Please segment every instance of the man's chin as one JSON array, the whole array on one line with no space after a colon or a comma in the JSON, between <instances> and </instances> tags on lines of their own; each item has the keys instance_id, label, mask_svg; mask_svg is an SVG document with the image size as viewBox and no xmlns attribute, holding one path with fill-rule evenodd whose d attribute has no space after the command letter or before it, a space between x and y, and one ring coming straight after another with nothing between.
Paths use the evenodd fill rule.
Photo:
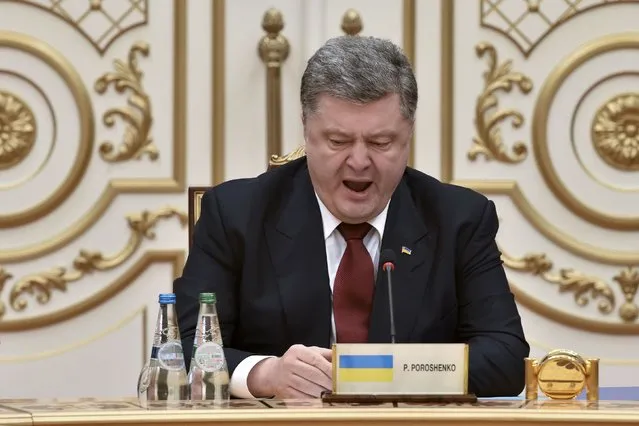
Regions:
<instances>
[{"instance_id":1,"label":"man's chin","mask_svg":"<svg viewBox=\"0 0 639 426\"><path fill-rule=\"evenodd\" d=\"M362 223L373 219L376 215L374 207L371 202L362 202L342 201L338 209L339 215L338 219L346 223Z\"/></svg>"}]
</instances>

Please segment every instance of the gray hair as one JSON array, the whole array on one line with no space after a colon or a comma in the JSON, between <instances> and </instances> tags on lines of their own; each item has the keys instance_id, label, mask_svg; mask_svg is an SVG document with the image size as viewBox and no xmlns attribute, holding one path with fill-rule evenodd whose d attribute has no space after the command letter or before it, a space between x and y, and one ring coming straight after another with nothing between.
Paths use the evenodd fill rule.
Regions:
<instances>
[{"instance_id":1,"label":"gray hair","mask_svg":"<svg viewBox=\"0 0 639 426\"><path fill-rule=\"evenodd\" d=\"M309 60L301 82L301 99L303 120L316 110L319 95L325 94L352 102L363 104L377 100L391 93L399 94L401 112L408 121L414 121L418 97L417 83L410 62L401 49L390 41L372 37L354 36L346 35L328 40Z\"/></svg>"}]
</instances>

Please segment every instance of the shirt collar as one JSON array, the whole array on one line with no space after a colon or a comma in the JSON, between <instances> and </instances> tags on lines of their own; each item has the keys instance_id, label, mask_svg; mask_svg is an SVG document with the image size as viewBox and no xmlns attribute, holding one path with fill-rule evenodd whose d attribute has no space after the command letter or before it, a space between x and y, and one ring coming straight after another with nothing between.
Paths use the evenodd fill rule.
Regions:
<instances>
[{"instance_id":1,"label":"shirt collar","mask_svg":"<svg viewBox=\"0 0 639 426\"><path fill-rule=\"evenodd\" d=\"M320 209L323 224L324 236L325 240L329 238L336 228L340 225L341 221L336 218L327 208L316 193L315 193ZM387 214L390 201L389 201L381 213L371 220L367 222L379 233L380 239L383 237Z\"/></svg>"}]
</instances>

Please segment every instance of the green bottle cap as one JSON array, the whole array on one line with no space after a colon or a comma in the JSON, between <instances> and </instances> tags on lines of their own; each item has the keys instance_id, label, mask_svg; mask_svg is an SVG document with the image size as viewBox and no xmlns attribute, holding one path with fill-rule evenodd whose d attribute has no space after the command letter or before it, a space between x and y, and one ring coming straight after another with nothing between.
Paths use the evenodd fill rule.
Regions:
<instances>
[{"instance_id":1,"label":"green bottle cap","mask_svg":"<svg viewBox=\"0 0 639 426\"><path fill-rule=\"evenodd\" d=\"M205 303L212 304L216 303L216 297L215 293L200 293L199 298L199 302L201 303Z\"/></svg>"}]
</instances>

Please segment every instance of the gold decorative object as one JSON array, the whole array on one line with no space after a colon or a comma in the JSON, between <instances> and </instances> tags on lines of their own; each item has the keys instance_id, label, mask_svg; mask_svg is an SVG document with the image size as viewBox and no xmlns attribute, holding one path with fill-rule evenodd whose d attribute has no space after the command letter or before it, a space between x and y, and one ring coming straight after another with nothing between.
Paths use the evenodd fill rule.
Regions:
<instances>
[{"instance_id":1,"label":"gold decorative object","mask_svg":"<svg viewBox=\"0 0 639 426\"><path fill-rule=\"evenodd\" d=\"M37 127L34 113L27 103L16 95L7 91L0 90L0 170L10 168L22 162L32 150L36 139Z\"/></svg>"},{"instance_id":2,"label":"gold decorative object","mask_svg":"<svg viewBox=\"0 0 639 426\"><path fill-rule=\"evenodd\" d=\"M537 400L539 390L549 398L557 400L567 400L576 398L586 386L587 393L586 397L588 401L599 401L599 358L585 359L575 352L563 349L557 349L550 352L540 360L525 357L525 377L526 387L525 394L527 400Z\"/></svg>"},{"instance_id":3,"label":"gold decorative object","mask_svg":"<svg viewBox=\"0 0 639 426\"><path fill-rule=\"evenodd\" d=\"M552 284L557 284L561 293L570 292L574 294L575 303L582 307L589 303L589 296L594 299L599 297L598 310L603 314L610 314L615 306L615 297L610 285L602 279L584 274L573 269L564 268L559 270L559 273L552 273L553 263L544 253L535 253L527 254L520 258L512 257L502 251L502 260L507 268L521 272L525 272L537 276ZM634 300L639 286L639 271L631 267L627 267L612 279L620 285L625 301L619 309L618 313L621 319L627 323L635 322L639 315L639 307Z\"/></svg>"},{"instance_id":4,"label":"gold decorative object","mask_svg":"<svg viewBox=\"0 0 639 426\"><path fill-rule=\"evenodd\" d=\"M282 13L276 9L272 8L267 10L263 16L262 27L266 33L259 42L258 47L258 53L267 68L267 73L266 77L267 83L267 155L280 155L282 147L281 78L281 68L284 62L288 57L290 49L289 43L286 37L281 34L284 24Z\"/></svg>"},{"instance_id":5,"label":"gold decorative object","mask_svg":"<svg viewBox=\"0 0 639 426\"><path fill-rule=\"evenodd\" d=\"M625 93L614 96L598 109L593 120L591 131L593 144L600 157L610 165L615 168L628 171L639 171L639 93Z\"/></svg>"},{"instance_id":6,"label":"gold decorative object","mask_svg":"<svg viewBox=\"0 0 639 426\"><path fill-rule=\"evenodd\" d=\"M561 61L557 65L550 73L539 91L537 102L534 108L532 129L534 142L533 147L536 160L542 176L549 189L564 206L583 219L604 228L627 231L639 231L639 214L610 214L583 202L581 198L575 195L572 189L566 186L563 179L561 179L549 151L549 115L556 97L565 81L571 77L581 66L599 56L614 51L632 50L636 52L639 47L639 39L634 31L607 35L593 40L583 45L576 51ZM634 260L626 263L638 263ZM568 126L569 120L564 120Z\"/></svg>"},{"instance_id":7,"label":"gold decorative object","mask_svg":"<svg viewBox=\"0 0 639 426\"><path fill-rule=\"evenodd\" d=\"M24 297L27 294L34 296L40 304L48 303L54 291L66 292L68 284L79 280L87 275L97 271L105 271L113 269L127 261L138 250L144 239L155 239L154 229L160 220L177 217L182 227L187 225L188 218L187 214L168 207L152 212L146 210L140 213L127 216L127 220L130 231L129 240L122 250L112 255L105 255L99 251L81 250L74 260L72 268L55 267L45 271L28 275L18 280L12 287L9 294L9 305L17 312L24 311L28 304ZM0 285L4 284L11 276L0 267ZM4 308L1 313L5 313Z\"/></svg>"},{"instance_id":8,"label":"gold decorative object","mask_svg":"<svg viewBox=\"0 0 639 426\"><path fill-rule=\"evenodd\" d=\"M587 2L567 0L561 1L523 0L509 0L507 5L512 7L506 7L504 0L480 0L480 26L491 29L503 35L516 45L525 57L529 57L534 49L553 31L576 16L601 7L630 2L634 2L637 0L591 0ZM513 6L517 1L526 3L526 8L522 11L522 7ZM544 31L539 31L540 24L546 27ZM536 25L524 24L534 21Z\"/></svg>"},{"instance_id":9,"label":"gold decorative object","mask_svg":"<svg viewBox=\"0 0 639 426\"><path fill-rule=\"evenodd\" d=\"M159 153L149 134L152 123L151 106L150 98L143 88L142 81L143 73L139 68L136 55L140 54L146 57L149 53L149 44L140 42L133 45L129 52L127 64L117 59L113 62L116 72L105 74L96 81L94 90L103 95L111 82L118 93L122 93L128 89L132 92L128 100L130 107L124 108L111 108L103 114L103 121L106 126L111 127L115 124L115 118L120 117L128 126L125 131L123 142L116 150L112 142L103 142L100 146L100 153L103 159L109 162L120 162L132 159L139 160L146 153L153 162L158 159Z\"/></svg>"},{"instance_id":10,"label":"gold decorative object","mask_svg":"<svg viewBox=\"0 0 639 426\"><path fill-rule=\"evenodd\" d=\"M21 262L37 258L55 251L64 246L91 227L106 211L120 194L161 193L183 193L186 187L186 99L187 5L184 0L174 0L170 3L174 9L169 27L173 33L172 41L175 55L171 68L172 78L171 100L173 108L171 119L173 124L170 136L172 143L172 155L169 161L171 169L169 176L154 178L147 177L114 179L107 182L90 210L71 224L53 235L35 243L0 251L0 263ZM93 151L94 135L94 124L92 102L81 77L75 71L65 58L47 44L21 33L0 31L0 47L18 49L35 56L53 69L64 79L76 101L81 126L79 131L81 139L78 145L79 153L67 178L61 186L60 192L55 192L28 211L7 215L0 215L0 228L15 227L39 218L51 213L77 185L88 165ZM224 56L218 50L214 54L216 69L224 66ZM224 14L217 14L213 21L217 28L223 28ZM220 92L212 92L216 105L220 105ZM223 143L223 137L213 139L214 148ZM214 10L219 11L221 2L215 1ZM216 108L215 117L223 116L223 112ZM155 258L149 258L150 265Z\"/></svg>"},{"instance_id":11,"label":"gold decorative object","mask_svg":"<svg viewBox=\"0 0 639 426\"><path fill-rule=\"evenodd\" d=\"M148 0L131 0L113 1L91 0L80 3L75 0L5 0L35 7L62 19L89 41L99 54L103 55L113 42L132 29L146 25L148 21ZM96 22L107 23L96 27Z\"/></svg>"},{"instance_id":12,"label":"gold decorative object","mask_svg":"<svg viewBox=\"0 0 639 426\"><path fill-rule=\"evenodd\" d=\"M639 316L639 308L634 301L639 285L639 271L631 267L627 267L614 277L613 278L620 286L623 292L625 301L619 309L619 316L626 322L635 322Z\"/></svg>"},{"instance_id":13,"label":"gold decorative object","mask_svg":"<svg viewBox=\"0 0 639 426\"><path fill-rule=\"evenodd\" d=\"M512 148L512 153L508 152L503 142L499 125L508 118L512 118L512 126L519 129L524 121L523 115L517 110L498 110L491 113L491 110L498 107L496 92L500 90L509 93L515 84L525 95L532 90L532 81L522 73L512 71L512 61L509 60L499 65L495 48L490 43L479 43L476 47L476 53L481 59L487 52L489 68L484 74L485 85L483 91L476 101L475 112L475 126L477 134L473 139L473 145L468 153L468 157L471 161L475 161L479 155L484 155L487 160L495 160L507 163L518 163L524 160L529 152L526 146L522 141L516 142Z\"/></svg>"},{"instance_id":14,"label":"gold decorative object","mask_svg":"<svg viewBox=\"0 0 639 426\"><path fill-rule=\"evenodd\" d=\"M362 20L360 15L355 9L349 9L343 14L341 28L344 33L348 35L355 36L359 34L363 30L363 25Z\"/></svg>"},{"instance_id":15,"label":"gold decorative object","mask_svg":"<svg viewBox=\"0 0 639 426\"><path fill-rule=\"evenodd\" d=\"M301 145L293 151L285 155L281 156L276 155L272 155L269 161L269 166L274 167L280 166L285 164L296 159L302 158L305 154L305 149L304 145Z\"/></svg>"}]
</instances>

